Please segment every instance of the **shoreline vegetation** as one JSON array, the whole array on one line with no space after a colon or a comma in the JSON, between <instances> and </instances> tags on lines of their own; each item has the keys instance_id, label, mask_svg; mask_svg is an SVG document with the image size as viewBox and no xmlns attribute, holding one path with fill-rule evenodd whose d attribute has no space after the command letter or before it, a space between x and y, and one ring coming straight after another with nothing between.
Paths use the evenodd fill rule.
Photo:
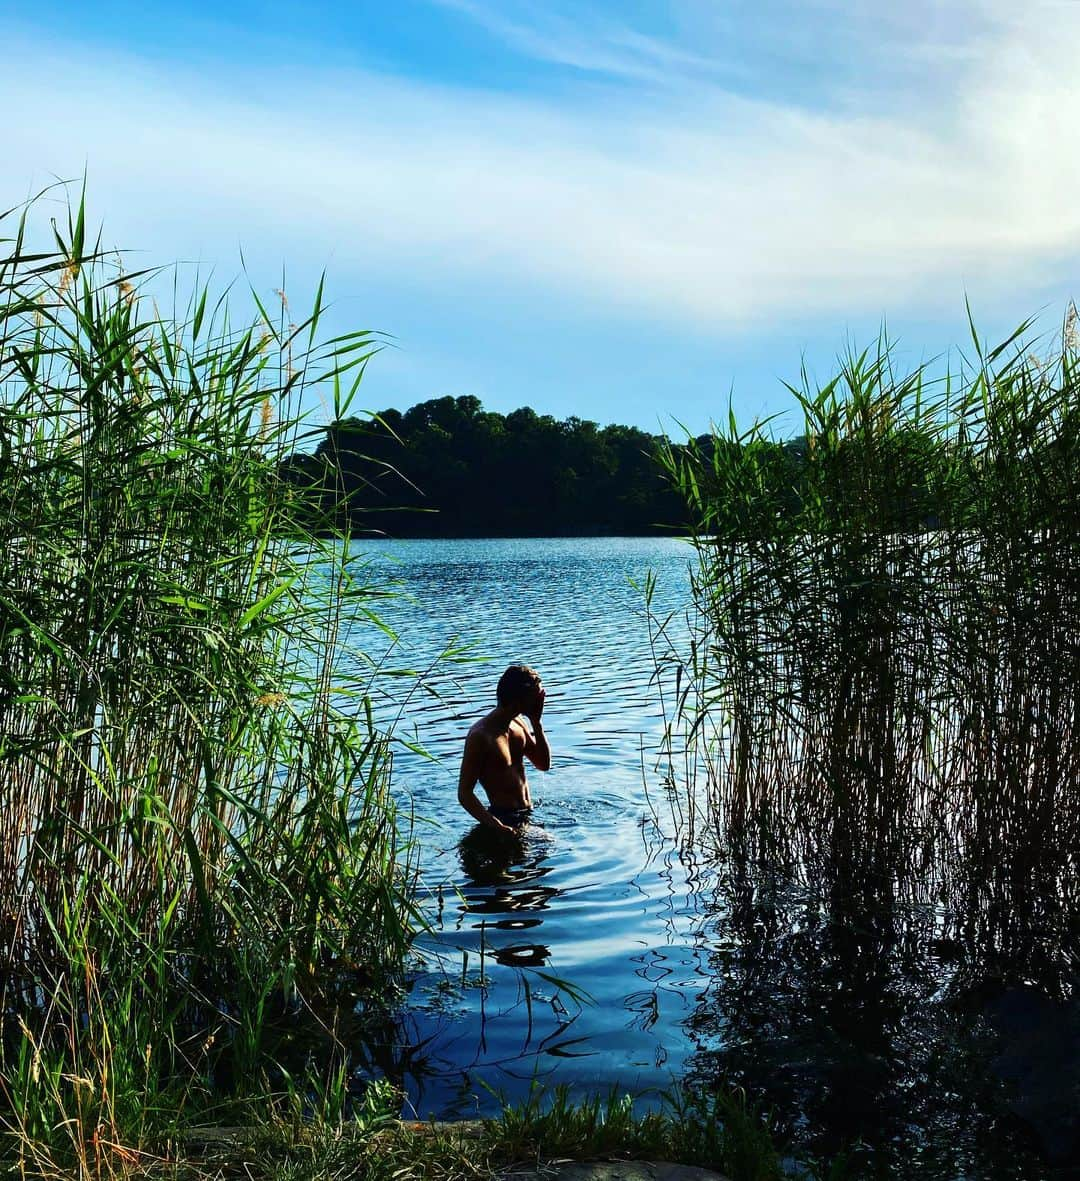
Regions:
<instances>
[{"instance_id":1,"label":"shoreline vegetation","mask_svg":"<svg viewBox=\"0 0 1080 1181\"><path fill-rule=\"evenodd\" d=\"M294 317L283 294L271 313L253 292L254 324L235 324L225 299L198 285L165 315L142 289L159 278L88 238L81 202L45 247L28 227L35 205L0 218L0 645L0 773L0 1161L17 1177L478 1178L527 1157L658 1156L720 1168L735 1181L898 1174L969 1165L996 1127L944 1102L949 1079L921 1060L914 1075L895 1065L879 1089L893 1107L941 1102L956 1143L928 1139L903 1118L838 1144L824 1136L820 1075L756 1074L751 1052L761 1030L836 1016L837 981L871 981L861 1018L881 1026L880 1063L905 1062L895 1044L914 1004L928 1010L941 979L910 961L949 947L948 1003L1036 983L1061 1006L1076 992L1080 758L1076 666L1080 611L1080 402L1075 340L1040 361L1015 338L978 356L961 383L937 388L892 373L887 350L852 358L824 390L793 390L807 417L803 438L777 443L764 425L676 445L625 428L483 412L476 399L443 399L363 424L350 410L380 337L365 331L322 339L322 285L309 311ZM392 737L375 728L364 652L342 659L342 636L357 613L375 622L378 597L349 541L380 529L372 504L396 504L395 529L426 515L396 493L431 474L430 498L458 496L440 528L460 529L478 494L470 470L510 495L547 453L553 464L544 512L589 499L597 532L624 522L690 522L699 560L694 586L700 631L680 662L668 797L685 844L731 868L721 909L730 927L712 996L726 1045L655 1114L638 1116L626 1095L575 1104L557 1087L485 1123L471 1145L398 1122L402 1101L380 1056L404 991L407 954L421 924L409 827L391 799ZM253 1128L219 1156L192 1148L202 1128ZM333 406L333 427L314 427L295 408L317 388ZM786 982L798 977L805 1006L776 1008ZM504 515L475 532L520 533L525 525ZM790 880L810 893L808 910L791 909Z\"/></svg>"},{"instance_id":2,"label":"shoreline vegetation","mask_svg":"<svg viewBox=\"0 0 1080 1181\"><path fill-rule=\"evenodd\" d=\"M946 382L894 371L887 348L848 357L828 386L791 389L805 420L800 447L777 445L765 426L717 428L707 447L670 448L665 462L696 520L695 621L688 651L669 652L681 675L680 699L672 704L670 799L678 832L702 856L730 867L716 940L738 950L719 964L711 1004L731 1047L703 1055L698 1068L738 1081L779 1114L780 1137L828 1153L839 1122L828 1098L858 1084L859 1096L841 1122L875 1176L1039 1176L1080 1163L1080 1071L1057 1053L1080 1029L1080 680L1080 355L1075 308L1047 354L1032 350L1023 327L1001 345L989 348L972 329L971 361ZM807 1044L806 1060L779 1073L754 1048L762 1028L782 1044Z\"/></svg>"},{"instance_id":3,"label":"shoreline vegetation","mask_svg":"<svg viewBox=\"0 0 1080 1181\"><path fill-rule=\"evenodd\" d=\"M940 383L894 373L887 348L850 357L827 387L790 389L804 414L804 433L793 443L775 443L765 424L715 431L707 443L666 449L665 465L692 512L697 559L691 583L699 624L678 710L693 732L709 738L686 751L705 761L681 780L707 789L688 801L682 827L706 847L753 844L767 829L774 853L798 833L791 861L829 866L847 854L885 872L895 889L924 899L966 891L974 915L999 888L1002 913L1013 905L1012 890L1065 883L1080 839L1080 687L1075 676L1080 630L1080 342L1072 309L1057 348L1041 358L1023 340L1028 324L992 350L973 333L975 360L960 374ZM987 873L955 875L957 856Z\"/></svg>"},{"instance_id":4,"label":"shoreline vegetation","mask_svg":"<svg viewBox=\"0 0 1080 1181\"><path fill-rule=\"evenodd\" d=\"M338 675L339 624L372 603L343 533L299 529L277 469L306 427L291 408L313 383L333 391L339 409L375 340L364 332L320 342L321 288L308 315L292 323L286 302L239 328L204 286L166 316L139 289L151 277L89 239L81 203L44 248L29 233L30 208L6 215L0 268L0 530L0 769L5 783L0 832L0 1124L3 1159L20 1176L109 1177L134 1173L192 1122L270 1123L343 1111L366 1027L388 1020L401 989L404 957L417 924L408 827L396 816L388 789L392 752L365 709L367 686Z\"/></svg>"}]
</instances>

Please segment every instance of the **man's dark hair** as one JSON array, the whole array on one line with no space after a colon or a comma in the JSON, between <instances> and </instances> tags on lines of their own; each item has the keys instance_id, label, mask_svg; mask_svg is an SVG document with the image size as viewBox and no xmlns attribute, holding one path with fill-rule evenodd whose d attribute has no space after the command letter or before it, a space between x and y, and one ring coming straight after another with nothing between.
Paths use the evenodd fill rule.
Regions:
<instances>
[{"instance_id":1,"label":"man's dark hair","mask_svg":"<svg viewBox=\"0 0 1080 1181\"><path fill-rule=\"evenodd\" d=\"M539 674L529 666L522 664L511 664L500 678L496 689L497 703L501 706L508 706L524 697L540 680Z\"/></svg>"}]
</instances>

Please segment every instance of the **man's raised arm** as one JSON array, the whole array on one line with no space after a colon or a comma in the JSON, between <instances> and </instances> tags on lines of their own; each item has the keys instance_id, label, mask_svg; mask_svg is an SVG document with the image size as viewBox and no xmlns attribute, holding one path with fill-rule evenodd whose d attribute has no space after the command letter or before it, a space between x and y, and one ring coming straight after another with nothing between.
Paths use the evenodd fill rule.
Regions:
<instances>
[{"instance_id":1,"label":"man's raised arm","mask_svg":"<svg viewBox=\"0 0 1080 1181\"><path fill-rule=\"evenodd\" d=\"M525 754L539 771L549 771L551 764L551 753L541 720L544 706L545 690L541 688L538 695L536 704L533 709L525 714L532 726L532 734L526 734Z\"/></svg>"}]
</instances>

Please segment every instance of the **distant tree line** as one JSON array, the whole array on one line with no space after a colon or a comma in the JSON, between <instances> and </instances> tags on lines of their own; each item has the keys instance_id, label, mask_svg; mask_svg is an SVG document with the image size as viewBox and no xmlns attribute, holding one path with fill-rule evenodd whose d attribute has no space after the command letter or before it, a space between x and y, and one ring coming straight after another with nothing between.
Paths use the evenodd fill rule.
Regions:
<instances>
[{"instance_id":1,"label":"distant tree line","mask_svg":"<svg viewBox=\"0 0 1080 1181\"><path fill-rule=\"evenodd\" d=\"M688 513L658 458L667 441L631 426L603 426L575 417L559 420L524 407L505 414L484 410L476 396L446 397L420 403L404 412L388 408L369 418L348 418L330 424L313 454L295 454L287 461L285 475L316 512L361 531L413 537L646 535L679 531Z\"/></svg>"},{"instance_id":2,"label":"distant tree line","mask_svg":"<svg viewBox=\"0 0 1080 1181\"><path fill-rule=\"evenodd\" d=\"M875 511L861 524L871 532L962 526L988 494L987 477L1003 462L993 448L954 436L933 421L892 420L893 409L876 406L868 416L837 399L830 421L788 440L775 440L758 427L742 434L719 431L680 443L624 425L603 426L575 417L559 420L524 407L505 415L484 410L478 398L449 396L420 403L404 412L389 408L367 418L346 417L325 427L315 452L293 454L283 472L312 517L359 532L413 537L649 535L695 531L730 537L770 537L778 530L828 531L831 512L847 515L871 496ZM1061 428L1060 437L1014 461L1037 486L1066 470L1054 461L1069 430Z\"/></svg>"}]
</instances>

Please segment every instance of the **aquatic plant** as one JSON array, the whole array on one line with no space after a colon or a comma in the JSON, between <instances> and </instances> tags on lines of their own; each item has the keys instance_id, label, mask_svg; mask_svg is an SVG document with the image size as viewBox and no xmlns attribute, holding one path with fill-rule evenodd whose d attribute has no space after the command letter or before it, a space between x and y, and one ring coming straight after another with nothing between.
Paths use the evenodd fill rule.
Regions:
<instances>
[{"instance_id":1,"label":"aquatic plant","mask_svg":"<svg viewBox=\"0 0 1080 1181\"><path fill-rule=\"evenodd\" d=\"M976 340L977 358L958 378L929 383L923 370L898 377L887 348L850 357L824 389L791 388L804 419L804 433L794 442L776 443L764 424L715 432L709 446L669 451L670 469L697 522L694 593L700 619L679 702L702 764L684 827L706 843L758 842L758 852L790 856L825 873L854 873L955 900L960 889L1003 954L1019 953L1003 897L1034 889L1065 904L1075 887L1073 856L1080 836L1080 737L1075 669L1080 638L1080 550L1075 532L1080 500L1080 368L1071 338L1049 362L1035 359L1018 334L991 351Z\"/></svg>"},{"instance_id":2,"label":"aquatic plant","mask_svg":"<svg viewBox=\"0 0 1080 1181\"><path fill-rule=\"evenodd\" d=\"M379 339L368 331L320 340L323 285L303 321L292 324L284 295L274 315L254 295L255 323L236 326L227 300L197 282L186 302L173 276L175 311L162 315L153 296L169 289L165 272L129 271L126 259L90 239L82 201L43 244L40 202L7 214L0 267L0 698L0 1120L22 1170L103 1176L137 1166L142 1149L199 1115L268 1111L280 1094L327 1095L350 1072L339 1026L356 1012L380 1013L398 978L414 919L409 846L398 833L388 790L390 750L372 721L361 664L344 680L339 662L341 621L371 614L369 580L333 521L312 519L310 501L279 470L308 429L299 402L319 389L342 417Z\"/></svg>"},{"instance_id":3,"label":"aquatic plant","mask_svg":"<svg viewBox=\"0 0 1080 1181\"><path fill-rule=\"evenodd\" d=\"M945 379L896 372L888 345L847 357L825 387L791 387L803 424L797 437L780 442L767 422L742 430L733 419L704 443L667 451L667 466L696 521L693 634L689 650L666 652L678 675L668 794L686 844L726 867L716 910L717 976L699 1023L703 1033L719 1022L735 1050L701 1056L778 1104L784 1131L797 1126L831 1152L840 1126L877 1144L876 1168L918 1166L898 1145L918 1139L928 1155L996 1150L950 1132L940 1098L950 1072L977 1061L995 999L1032 986L1056 1004L1075 994L1080 938L1080 738L1077 670L1080 651L1080 363L1072 313L1049 359L1027 344L1029 324L992 350L972 330L974 357ZM961 1112L959 1126L1005 1129L1002 1084L995 1096L961 1093L981 1110ZM837 1119L840 1088L858 1091L862 1122Z\"/></svg>"}]
</instances>

